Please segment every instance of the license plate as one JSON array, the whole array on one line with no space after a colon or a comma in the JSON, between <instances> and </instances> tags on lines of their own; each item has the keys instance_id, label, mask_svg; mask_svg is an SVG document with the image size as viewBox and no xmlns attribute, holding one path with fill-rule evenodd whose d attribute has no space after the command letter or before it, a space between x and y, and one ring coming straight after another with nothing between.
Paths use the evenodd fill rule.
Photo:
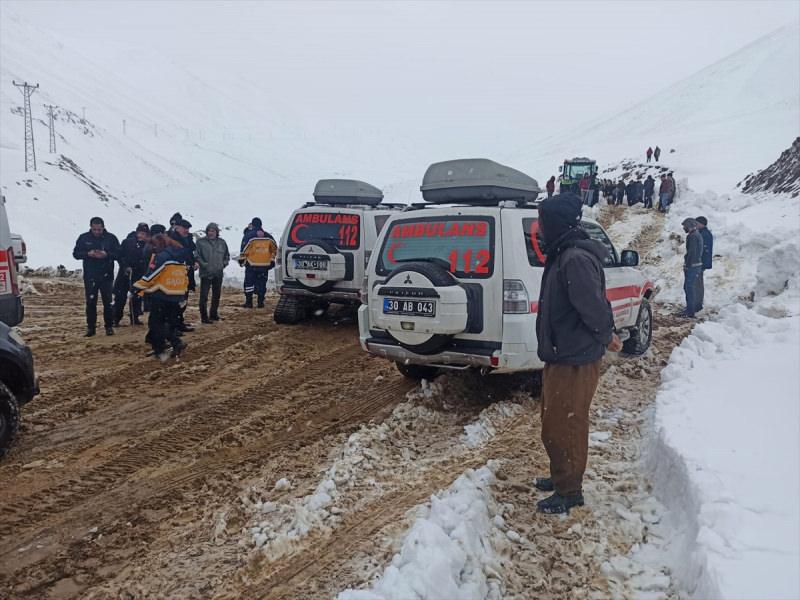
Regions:
<instances>
[{"instance_id":1,"label":"license plate","mask_svg":"<svg viewBox=\"0 0 800 600\"><path fill-rule=\"evenodd\" d=\"M431 317L435 316L436 306L436 301L402 300L385 298L383 304L383 313L396 315L409 316Z\"/></svg>"},{"instance_id":2,"label":"license plate","mask_svg":"<svg viewBox=\"0 0 800 600\"><path fill-rule=\"evenodd\" d=\"M294 264L295 269L310 271L323 271L327 270L328 266L328 260L317 260L295 259Z\"/></svg>"}]
</instances>

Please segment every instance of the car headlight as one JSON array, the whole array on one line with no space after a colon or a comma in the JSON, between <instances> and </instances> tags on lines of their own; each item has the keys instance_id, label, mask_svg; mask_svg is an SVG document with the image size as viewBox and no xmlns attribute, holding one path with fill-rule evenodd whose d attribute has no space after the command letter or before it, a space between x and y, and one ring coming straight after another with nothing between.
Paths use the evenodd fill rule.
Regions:
<instances>
[{"instance_id":1,"label":"car headlight","mask_svg":"<svg viewBox=\"0 0 800 600\"><path fill-rule=\"evenodd\" d=\"M26 345L24 340L17 328L9 328L9 338L16 344L20 346L25 347Z\"/></svg>"}]
</instances>

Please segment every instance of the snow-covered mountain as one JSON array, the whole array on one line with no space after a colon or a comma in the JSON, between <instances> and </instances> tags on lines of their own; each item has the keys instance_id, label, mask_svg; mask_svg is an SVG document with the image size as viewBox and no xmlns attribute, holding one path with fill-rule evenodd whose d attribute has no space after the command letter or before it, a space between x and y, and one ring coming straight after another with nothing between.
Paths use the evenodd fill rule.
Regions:
<instances>
[{"instance_id":1,"label":"snow-covered mountain","mask_svg":"<svg viewBox=\"0 0 800 600\"><path fill-rule=\"evenodd\" d=\"M71 258L72 243L94 214L104 217L109 230L124 236L138 221L165 222L177 209L199 229L211 220L221 223L224 237L235 244L242 226L258 215L269 229L279 233L292 209L309 198L316 179L328 176L353 176L382 186L390 201L417 201L419 180L428 161L443 159L435 148L392 131L350 131L334 124L329 132L309 131L263 82L243 81L234 89L219 82L211 83L176 66L146 47L132 53L126 47L109 45L95 51L83 44L77 49L5 11L0 30L0 189L5 196L13 229L27 238L30 265L77 265ZM605 165L642 154L648 145L661 145L663 160L693 187L729 190L745 175L768 163L798 135L800 94L799 34L797 26L784 28L617 115L531 144L519 153L496 157L544 181L567 155L592 155ZM38 171L24 173L22 97L11 80L40 83L32 98ZM45 103L56 106L57 153L49 153ZM509 140L509 148L522 146L523 140Z\"/></svg>"},{"instance_id":2,"label":"snow-covered mountain","mask_svg":"<svg viewBox=\"0 0 800 600\"><path fill-rule=\"evenodd\" d=\"M680 178L687 177L692 188L699 190L729 191L746 174L771 163L779 152L789 146L800 131L800 27L791 24L749 44L733 54L615 115L582 125L578 114L575 126L567 123L563 134L531 143L528 148L517 153L512 163L545 179L555 172L565 157L592 156L602 165L630 157L643 163L646 149L658 145L662 150L661 162L672 168ZM634 72L629 81L619 81L621 97L628 90L636 88Z\"/></svg>"}]
</instances>

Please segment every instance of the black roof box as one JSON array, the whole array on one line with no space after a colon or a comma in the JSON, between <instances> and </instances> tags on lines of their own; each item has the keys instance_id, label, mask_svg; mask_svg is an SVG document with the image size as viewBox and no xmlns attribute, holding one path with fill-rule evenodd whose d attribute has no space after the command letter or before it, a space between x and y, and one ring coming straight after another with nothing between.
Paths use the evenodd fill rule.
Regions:
<instances>
[{"instance_id":1,"label":"black roof box","mask_svg":"<svg viewBox=\"0 0 800 600\"><path fill-rule=\"evenodd\" d=\"M317 182L313 195L316 203L323 204L357 204L375 206L381 203L383 199L383 191L363 181L347 179L322 179Z\"/></svg>"},{"instance_id":2,"label":"black roof box","mask_svg":"<svg viewBox=\"0 0 800 600\"><path fill-rule=\"evenodd\" d=\"M534 201L541 191L536 180L517 170L487 159L461 159L435 163L429 166L424 176L420 189L425 200L431 203L464 203L495 204L502 200Z\"/></svg>"}]
</instances>

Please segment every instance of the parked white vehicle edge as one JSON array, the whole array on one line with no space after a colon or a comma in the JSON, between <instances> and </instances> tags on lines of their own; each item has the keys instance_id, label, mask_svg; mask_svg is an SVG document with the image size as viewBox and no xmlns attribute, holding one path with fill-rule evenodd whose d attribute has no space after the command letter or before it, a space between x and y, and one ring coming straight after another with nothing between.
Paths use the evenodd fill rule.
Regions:
<instances>
[{"instance_id":1,"label":"parked white vehicle edge","mask_svg":"<svg viewBox=\"0 0 800 600\"><path fill-rule=\"evenodd\" d=\"M19 234L15 233L11 233L11 238L15 261L17 265L24 264L27 260L27 247L23 237Z\"/></svg>"},{"instance_id":2,"label":"parked white vehicle edge","mask_svg":"<svg viewBox=\"0 0 800 600\"><path fill-rule=\"evenodd\" d=\"M0 321L12 327L22 322L24 315L24 308L18 283L18 277L12 238L5 207L5 197L0 195Z\"/></svg>"},{"instance_id":3,"label":"parked white vehicle edge","mask_svg":"<svg viewBox=\"0 0 800 600\"><path fill-rule=\"evenodd\" d=\"M540 370L544 367L537 355L535 324L544 258L538 234L538 214L533 201L538 194L538 183L524 174L481 158L432 164L423 181L423 195L432 202L391 216L379 237L367 269L366 304L359 309L359 330L361 345L367 351L395 362L403 373L412 377L429 377L441 368L477 368L486 372L505 373ZM584 229L609 250L605 263L607 294L612 306L617 331L625 341L625 352L641 355L650 346L652 317L648 301L653 295L653 285L636 269L638 253L628 250L620 256L600 224L585 219Z\"/></svg>"}]
</instances>

